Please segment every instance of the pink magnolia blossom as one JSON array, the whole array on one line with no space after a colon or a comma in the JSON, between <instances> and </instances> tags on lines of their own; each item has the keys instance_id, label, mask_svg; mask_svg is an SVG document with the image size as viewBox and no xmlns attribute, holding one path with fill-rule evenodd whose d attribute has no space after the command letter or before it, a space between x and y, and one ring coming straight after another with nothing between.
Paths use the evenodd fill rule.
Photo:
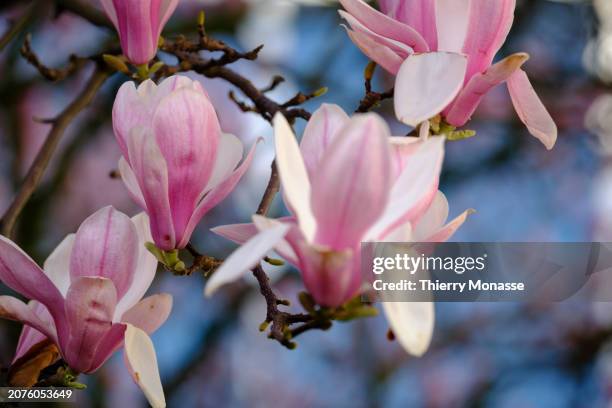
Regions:
<instances>
[{"instance_id":1,"label":"pink magnolia blossom","mask_svg":"<svg viewBox=\"0 0 612 408\"><path fill-rule=\"evenodd\" d=\"M105 12L117 30L124 54L133 64L140 65L148 63L156 54L161 31L177 7L180 0L101 0Z\"/></svg>"},{"instance_id":2,"label":"pink magnolia blossom","mask_svg":"<svg viewBox=\"0 0 612 408\"><path fill-rule=\"evenodd\" d=\"M340 0L346 11L339 12L352 28L347 32L354 43L369 57L396 77L395 92L395 109L398 119L412 127L440 113L449 124L458 127L465 125L473 114L486 93L498 84L506 83L516 112L531 134L538 139L550 150L554 145L557 137L557 126L535 92L527 76L521 67L530 57L524 53L514 54L494 64L493 59L505 41L512 24L516 0L380 0L381 13L360 0Z\"/></svg>"},{"instance_id":3,"label":"pink magnolia blossom","mask_svg":"<svg viewBox=\"0 0 612 408\"><path fill-rule=\"evenodd\" d=\"M204 215L230 194L250 164L254 151L254 145L242 164L238 166L243 154L243 144L234 135L222 133L217 116L207 94L198 82L182 76L174 76L165 80L158 86L149 80L142 83L137 89L133 82L127 82L120 88L113 107L113 125L116 138L123 154L119 167L122 178L132 197L149 215L154 242L162 251L186 247L195 228Z\"/></svg>"},{"instance_id":4,"label":"pink magnolia blossom","mask_svg":"<svg viewBox=\"0 0 612 408\"><path fill-rule=\"evenodd\" d=\"M241 277L272 248L300 270L306 287L320 305L337 307L359 294L362 284L360 268L361 241L446 240L465 220L467 212L445 226L449 206L437 189L444 152L444 137L422 138L391 137L386 123L376 114L356 115L351 119L336 105L323 105L308 122L300 147L283 115L277 115L274 120L277 164L286 202L292 216L275 220L254 215L253 223L223 226L213 229L216 233L243 245L218 269L207 284L206 294L210 295L222 285ZM421 354L429 343L433 326L433 308L429 313L416 312L430 323L421 324L425 333L419 337L408 333L405 347L412 353ZM414 318L414 303L404 303L399 312L388 314L392 317Z\"/></svg>"},{"instance_id":5,"label":"pink magnolia blossom","mask_svg":"<svg viewBox=\"0 0 612 408\"><path fill-rule=\"evenodd\" d=\"M165 406L164 397L159 378L149 374L157 372L154 349L146 346L151 342L144 332L152 333L165 322L172 308L172 297L166 294L158 294L142 299L155 276L157 261L144 247L144 242L151 239L146 215L142 214L132 219L110 207L105 207L86 219L75 234L68 235L46 261L43 270L12 241L0 236L0 280L9 287L31 301L27 304L12 296L0 296L0 317L21 322L25 325L18 343L14 363L26 354L33 346L47 338L57 345L63 359L74 372L81 373L93 373L116 351L124 345L129 369L139 374L134 376L153 406ZM150 372L145 377L140 374L144 370Z\"/></svg>"}]
</instances>

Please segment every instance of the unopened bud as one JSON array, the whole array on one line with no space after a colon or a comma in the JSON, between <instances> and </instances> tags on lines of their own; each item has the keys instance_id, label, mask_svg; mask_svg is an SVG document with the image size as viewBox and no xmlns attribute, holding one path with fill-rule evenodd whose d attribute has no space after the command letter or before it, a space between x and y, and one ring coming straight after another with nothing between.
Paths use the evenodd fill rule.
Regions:
<instances>
[{"instance_id":1,"label":"unopened bud","mask_svg":"<svg viewBox=\"0 0 612 408\"><path fill-rule=\"evenodd\" d=\"M364 78L369 81L371 80L373 76L377 65L374 61L370 61L367 65L364 71Z\"/></svg>"},{"instance_id":2,"label":"unopened bud","mask_svg":"<svg viewBox=\"0 0 612 408\"><path fill-rule=\"evenodd\" d=\"M276 266L282 266L285 264L283 260L274 258L266 257L265 256L264 261L271 265Z\"/></svg>"},{"instance_id":3,"label":"unopened bud","mask_svg":"<svg viewBox=\"0 0 612 408\"><path fill-rule=\"evenodd\" d=\"M313 97L319 97L325 95L328 91L328 87L323 87L321 88L320 88L314 92L313 93Z\"/></svg>"},{"instance_id":4,"label":"unopened bud","mask_svg":"<svg viewBox=\"0 0 612 408\"><path fill-rule=\"evenodd\" d=\"M205 14L204 10L201 10L198 15L198 25L203 27L205 24Z\"/></svg>"},{"instance_id":5,"label":"unopened bud","mask_svg":"<svg viewBox=\"0 0 612 408\"><path fill-rule=\"evenodd\" d=\"M462 140L473 137L476 135L476 131L472 130L462 130L458 131L453 131L447 134L447 140L451 141L455 141Z\"/></svg>"}]
</instances>

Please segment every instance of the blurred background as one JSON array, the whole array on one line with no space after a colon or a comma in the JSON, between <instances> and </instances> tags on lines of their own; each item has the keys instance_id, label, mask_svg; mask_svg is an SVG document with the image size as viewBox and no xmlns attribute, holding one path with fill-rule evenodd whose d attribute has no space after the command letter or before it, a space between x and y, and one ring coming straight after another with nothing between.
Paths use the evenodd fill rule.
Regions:
<instances>
[{"instance_id":1,"label":"blurred background","mask_svg":"<svg viewBox=\"0 0 612 408\"><path fill-rule=\"evenodd\" d=\"M298 348L290 352L257 330L265 315L265 303L251 281L232 285L210 300L202 297L204 281L200 275L182 278L160 271L150 293L169 292L174 296L174 311L166 324L153 336L169 406L304 407L606 407L612 400L612 305L572 299L558 304L464 303L437 304L433 346L423 358L408 357L398 344L386 339L387 324L382 317L336 325L328 332L309 332L298 339ZM550 152L528 134L516 116L504 86L486 96L469 126L479 132L476 138L448 144L441 190L448 195L452 217L469 207L477 210L453 239L461 241L612 241L612 56L612 0L579 1L517 0L516 19L508 40L497 58L522 50L532 55L525 68L560 129L557 146ZM353 112L364 93L362 72L367 62L340 25L337 2L321 0L183 0L163 35L194 34L197 11L205 9L208 33L243 50L266 44L257 62L239 62L233 67L263 88L278 73L288 80L270 95L283 101L298 91L310 92L326 85L330 92L305 105L311 112L322 102L336 103ZM129 214L137 213L120 180L110 177L120 155L111 130L110 113L115 91L127 78L117 73L69 129L43 183L20 218L18 243L41 264L53 248L95 210L110 204ZM46 81L18 55L25 36L19 35L0 52L0 212L5 210L50 127L34 119L53 117L69 103L87 78L88 70L57 84ZM224 257L236 246L209 232L211 226L248 221L267 183L273 152L270 126L256 115L242 113L226 96L231 88L223 81L200 78L215 103L224 131L236 134L248 146L258 137L265 137L248 174L235 192L203 220L194 242L203 253ZM0 1L0 34L25 13L32 13L24 32L33 34L33 49L48 66L63 66L70 54L91 55L101 51L115 33L95 26L68 12L58 12L48 0L30 9L32 1ZM95 375L81 378L89 387L80 404L93 407L144 406L146 401L128 376L119 353ZM12 359L20 327L17 323L0 321L0 365L6 367ZM293 301L302 287L296 271L268 268L281 295ZM393 118L392 105L386 102L378 109L398 135L407 133ZM382 91L392 87L392 79L377 71L374 89ZM271 215L283 215L283 205L278 199Z\"/></svg>"}]
</instances>

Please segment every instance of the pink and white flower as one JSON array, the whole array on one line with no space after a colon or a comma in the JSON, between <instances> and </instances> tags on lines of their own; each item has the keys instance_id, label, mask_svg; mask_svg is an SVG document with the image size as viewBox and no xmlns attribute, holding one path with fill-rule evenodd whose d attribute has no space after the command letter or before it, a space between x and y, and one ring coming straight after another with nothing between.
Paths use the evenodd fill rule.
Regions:
<instances>
[{"instance_id":1,"label":"pink and white flower","mask_svg":"<svg viewBox=\"0 0 612 408\"><path fill-rule=\"evenodd\" d=\"M341 305L360 293L363 281L360 270L361 241L403 240L446 240L465 220L467 212L445 226L448 210L446 200L437 190L444 152L444 137L420 138L392 137L385 122L375 114L357 115L350 118L336 105L324 105L311 117L299 147L286 118L279 114L274 118L276 159L285 199L292 216L275 220L259 216L253 216L253 224L242 224L217 227L213 231L243 245L227 259L208 282L205 292L209 296L221 286L244 275L272 248L301 271L306 288L320 305L333 307ZM433 312L419 315L429 322L422 325L425 333L416 337L412 334L397 336L411 353L420 354L427 348L433 326ZM404 303L391 310L389 316L412 317L413 303ZM404 327L405 321L393 325L399 327Z\"/></svg>"},{"instance_id":2,"label":"pink and white flower","mask_svg":"<svg viewBox=\"0 0 612 408\"><path fill-rule=\"evenodd\" d=\"M131 371L140 373L134 377L154 407L166 406L159 376L151 375L157 373L156 357L146 333L152 333L166 321L172 308L172 297L164 293L143 298L155 275L158 261L144 248L144 243L151 239L146 214L141 214L132 219L110 207L105 207L86 219L75 234L68 235L46 261L43 270L11 240L0 236L0 281L31 301L27 304L12 296L0 296L0 317L21 322L25 325L18 344L14 362L20 359L36 344L48 338L56 344L66 364L76 373L92 373L107 361L115 351L125 346L126 360ZM140 375L145 370L147 375Z\"/></svg>"},{"instance_id":3,"label":"pink and white flower","mask_svg":"<svg viewBox=\"0 0 612 408\"><path fill-rule=\"evenodd\" d=\"M399 120L414 127L440 113L449 124L459 127L467 123L486 93L498 84L506 83L516 112L531 134L538 139L550 150L554 145L557 137L557 126L535 92L526 74L520 67L530 58L526 53L514 54L494 64L493 59L505 41L513 22L515 0L380 0L381 13L360 0L340 0L346 11L339 11L350 27L348 33L354 43L369 57L396 77L395 90L395 111Z\"/></svg>"},{"instance_id":4,"label":"pink and white flower","mask_svg":"<svg viewBox=\"0 0 612 408\"><path fill-rule=\"evenodd\" d=\"M179 0L101 0L105 12L117 30L124 54L133 64L140 65L147 63L156 56L160 36L163 28L177 7Z\"/></svg>"},{"instance_id":5,"label":"pink and white flower","mask_svg":"<svg viewBox=\"0 0 612 408\"><path fill-rule=\"evenodd\" d=\"M116 138L123 154L119 167L122 178L135 202L149 215L154 242L162 251L184 248L188 243L195 228L204 215L230 194L248 168L253 156L255 146L253 146L242 164L238 165L243 155L243 145L238 138L230 134L222 133L215 110L200 83L183 76L173 76L156 85L149 79L136 88L133 82L127 82L120 88L113 107L113 126Z\"/></svg>"}]
</instances>

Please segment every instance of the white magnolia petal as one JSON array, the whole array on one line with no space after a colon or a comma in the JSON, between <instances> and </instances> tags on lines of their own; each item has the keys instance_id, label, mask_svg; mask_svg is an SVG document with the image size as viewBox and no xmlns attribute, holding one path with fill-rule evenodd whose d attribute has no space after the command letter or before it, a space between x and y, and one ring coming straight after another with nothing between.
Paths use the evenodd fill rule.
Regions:
<instances>
[{"instance_id":1,"label":"white magnolia petal","mask_svg":"<svg viewBox=\"0 0 612 408\"><path fill-rule=\"evenodd\" d=\"M277 113L274 118L275 143L276 151L276 162L285 197L292 210L294 211L301 229L308 242L312 242L316 229L316 222L310 205L311 187L307 172L300 149L290 125L282 114Z\"/></svg>"},{"instance_id":2,"label":"white magnolia petal","mask_svg":"<svg viewBox=\"0 0 612 408\"><path fill-rule=\"evenodd\" d=\"M383 309L393 332L397 340L408 353L417 356L422 356L427 350L432 339L435 317L434 304L431 302L382 302Z\"/></svg>"},{"instance_id":3,"label":"white magnolia petal","mask_svg":"<svg viewBox=\"0 0 612 408\"><path fill-rule=\"evenodd\" d=\"M286 224L281 224L265 230L254 236L246 242L228 257L219 268L215 271L205 287L204 295L208 297L212 295L222 286L228 283L235 281L243 276L252 268L271 250L282 240L291 226Z\"/></svg>"},{"instance_id":4,"label":"white magnolia petal","mask_svg":"<svg viewBox=\"0 0 612 408\"><path fill-rule=\"evenodd\" d=\"M396 78L394 104L396 116L403 123L415 127L420 123L440 113L446 106L450 104L457 95L463 84L467 67L467 59L464 55L446 52L429 53L414 55L406 59L401 66Z\"/></svg>"},{"instance_id":5,"label":"white magnolia petal","mask_svg":"<svg viewBox=\"0 0 612 408\"><path fill-rule=\"evenodd\" d=\"M129 370L134 380L143 392L149 403L154 408L164 408L166 403L158 368L155 350L152 342L149 336L142 330L130 324L126 324L124 341L125 345L125 360Z\"/></svg>"},{"instance_id":6,"label":"white magnolia petal","mask_svg":"<svg viewBox=\"0 0 612 408\"><path fill-rule=\"evenodd\" d=\"M64 297L65 297L70 285L70 257L74 244L75 234L68 234L65 238L55 249L44 262L43 270L47 276L55 285Z\"/></svg>"}]
</instances>

